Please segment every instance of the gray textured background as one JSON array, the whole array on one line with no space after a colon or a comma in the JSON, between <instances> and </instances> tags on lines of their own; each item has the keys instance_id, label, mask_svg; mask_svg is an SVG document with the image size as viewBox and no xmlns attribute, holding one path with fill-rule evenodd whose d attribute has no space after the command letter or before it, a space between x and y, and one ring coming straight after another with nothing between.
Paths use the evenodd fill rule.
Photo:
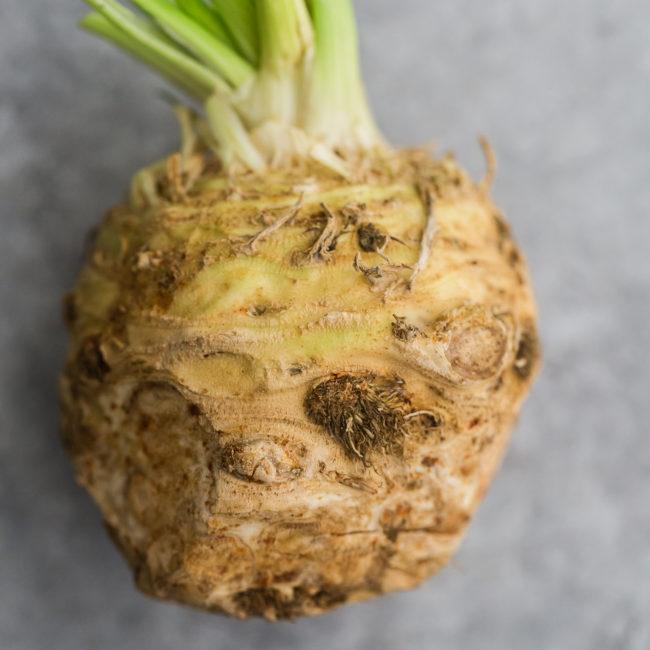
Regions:
<instances>
[{"instance_id":1,"label":"gray textured background","mask_svg":"<svg viewBox=\"0 0 650 650\"><path fill-rule=\"evenodd\" d=\"M396 144L414 144L432 139L455 150L477 175L482 169L474 135L489 133L501 161L495 192L528 255L541 308L546 367L526 407L509 454L453 565L419 590L344 609L319 619L272 625L257 620L244 624L149 600L134 591L127 568L105 536L96 510L74 481L58 440L55 383L66 345L58 301L77 271L85 233L124 189L134 170L176 147L176 128L167 108L157 97L159 83L131 62L73 29L82 6L74 0L2 0L0 7L0 640L1 650L145 650L345 648L374 649L650 649L650 163L650 4L645 0L360 0L357 4L363 26L363 52L369 90L383 129Z\"/></svg>"}]
</instances>

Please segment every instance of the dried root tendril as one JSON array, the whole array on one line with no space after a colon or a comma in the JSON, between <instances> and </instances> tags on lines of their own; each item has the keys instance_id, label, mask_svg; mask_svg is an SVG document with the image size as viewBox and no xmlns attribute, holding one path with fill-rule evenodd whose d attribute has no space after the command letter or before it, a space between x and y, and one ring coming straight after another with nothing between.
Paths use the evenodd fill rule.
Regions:
<instances>
[{"instance_id":1,"label":"dried root tendril","mask_svg":"<svg viewBox=\"0 0 650 650\"><path fill-rule=\"evenodd\" d=\"M302 206L304 194L301 194L297 202L285 212L285 214L253 236L243 247L242 251L247 254L253 254L256 250L257 244L266 239L284 226L290 223L299 213Z\"/></svg>"},{"instance_id":2,"label":"dried root tendril","mask_svg":"<svg viewBox=\"0 0 650 650\"><path fill-rule=\"evenodd\" d=\"M186 158L181 152L170 156L167 160L165 175L165 184L164 191L165 197L175 203L181 203L185 201L196 182L202 174L204 167L204 159L202 155L195 154Z\"/></svg>"},{"instance_id":3,"label":"dried root tendril","mask_svg":"<svg viewBox=\"0 0 650 650\"><path fill-rule=\"evenodd\" d=\"M409 420L417 417L428 416L434 418L440 417L436 413L426 410L418 410L420 411L411 412L405 416L405 420Z\"/></svg>"},{"instance_id":4,"label":"dried root tendril","mask_svg":"<svg viewBox=\"0 0 650 650\"><path fill-rule=\"evenodd\" d=\"M370 285L373 292L383 293L385 300L397 292L408 288L408 280L403 277L404 270L412 270L411 266L404 264L386 264L379 266L368 267L362 264L361 259L361 254L357 253L353 264L356 271L361 273Z\"/></svg>"},{"instance_id":5,"label":"dried root tendril","mask_svg":"<svg viewBox=\"0 0 650 650\"><path fill-rule=\"evenodd\" d=\"M482 192L487 193L493 184L496 174L497 165L495 152L486 136L479 136L479 142L485 159L486 167L485 175L479 183L479 188Z\"/></svg>"},{"instance_id":6,"label":"dried root tendril","mask_svg":"<svg viewBox=\"0 0 650 650\"><path fill-rule=\"evenodd\" d=\"M426 266L430 256L437 230L434 207L435 201L434 196L430 188L419 187L420 193L424 204L426 219L425 226L420 245L420 253L408 283L408 289L411 290L419 274Z\"/></svg>"},{"instance_id":7,"label":"dried root tendril","mask_svg":"<svg viewBox=\"0 0 650 650\"><path fill-rule=\"evenodd\" d=\"M307 251L298 251L294 256L294 263L299 266L322 262L328 262L331 258L331 254L336 248L337 243L340 236L345 233L350 220L348 213L334 213L325 203L321 203L320 206L325 217L325 222L317 238Z\"/></svg>"},{"instance_id":8,"label":"dried root tendril","mask_svg":"<svg viewBox=\"0 0 650 650\"><path fill-rule=\"evenodd\" d=\"M342 225L336 215L329 209L324 202L321 206L326 216L326 223L321 233L306 255L309 262L318 261L326 261L330 259L332 250L334 250L336 242L342 230Z\"/></svg>"},{"instance_id":9,"label":"dried root tendril","mask_svg":"<svg viewBox=\"0 0 650 650\"><path fill-rule=\"evenodd\" d=\"M180 152L163 159L139 171L133 178L130 193L130 201L134 208L150 207L158 205L162 199L168 199L174 202L183 202L205 170L204 143L199 135L200 127L200 120L198 115L188 107L174 103L174 112L180 127L181 137Z\"/></svg>"}]
</instances>

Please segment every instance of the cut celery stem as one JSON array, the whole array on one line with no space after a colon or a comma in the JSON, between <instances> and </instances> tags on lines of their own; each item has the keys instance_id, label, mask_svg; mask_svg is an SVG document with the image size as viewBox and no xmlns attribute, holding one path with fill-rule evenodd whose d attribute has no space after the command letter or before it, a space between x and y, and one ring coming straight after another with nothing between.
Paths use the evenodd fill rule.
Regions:
<instances>
[{"instance_id":1,"label":"cut celery stem","mask_svg":"<svg viewBox=\"0 0 650 650\"><path fill-rule=\"evenodd\" d=\"M280 75L287 69L292 69L300 60L305 52L312 44L312 35L304 0L257 0L257 20L261 37L261 66Z\"/></svg>"},{"instance_id":2,"label":"cut celery stem","mask_svg":"<svg viewBox=\"0 0 650 650\"><path fill-rule=\"evenodd\" d=\"M254 171L262 171L266 165L264 158L251 141L250 136L237 114L229 102L219 95L214 95L205 102L205 109L211 130L216 139L224 165L228 166L238 160Z\"/></svg>"},{"instance_id":3,"label":"cut celery stem","mask_svg":"<svg viewBox=\"0 0 650 650\"><path fill-rule=\"evenodd\" d=\"M166 0L133 0L134 4L147 13L175 40L236 88L241 86L254 77L255 71L253 67L230 48L215 37L207 30Z\"/></svg>"},{"instance_id":4,"label":"cut celery stem","mask_svg":"<svg viewBox=\"0 0 650 650\"><path fill-rule=\"evenodd\" d=\"M134 40L99 13L92 13L84 17L79 23L82 28L116 45L135 58L145 63L189 95L200 100L207 99L213 92L220 80L213 75L209 70L203 68L191 59L186 60L185 74L181 73L178 53L174 53L174 64L170 64L166 57L161 56L160 52Z\"/></svg>"},{"instance_id":5,"label":"cut celery stem","mask_svg":"<svg viewBox=\"0 0 650 650\"><path fill-rule=\"evenodd\" d=\"M192 18L197 23L201 25L206 29L214 36L228 46L234 49L235 45L217 13L206 5L202 0L176 0L176 3L182 11Z\"/></svg>"},{"instance_id":6,"label":"cut celery stem","mask_svg":"<svg viewBox=\"0 0 650 650\"><path fill-rule=\"evenodd\" d=\"M255 16L255 7L254 0L209 0L212 8L220 17L241 54L253 65L257 65L259 58L259 38Z\"/></svg>"},{"instance_id":7,"label":"cut celery stem","mask_svg":"<svg viewBox=\"0 0 650 650\"><path fill-rule=\"evenodd\" d=\"M109 0L87 0L88 4L95 8L114 29L109 28L95 18L84 25L87 29L101 30L101 35L115 42L135 56L161 71L168 77L173 77L175 82L183 86L190 85L201 89L199 98L218 90L227 90L227 86L221 78L178 49L165 35L157 33L156 29L123 8L119 3Z\"/></svg>"},{"instance_id":8,"label":"cut celery stem","mask_svg":"<svg viewBox=\"0 0 650 650\"><path fill-rule=\"evenodd\" d=\"M311 83L309 88L305 116L305 128L308 133L332 143L342 136L352 140L353 144L367 147L378 144L381 140L369 110L362 83L358 58L358 42L354 14L350 0L307 0L314 28L316 44Z\"/></svg>"},{"instance_id":9,"label":"cut celery stem","mask_svg":"<svg viewBox=\"0 0 650 650\"><path fill-rule=\"evenodd\" d=\"M304 61L313 46L313 37L308 14L303 0L256 0L256 18L260 35L260 64L256 80L247 93L236 99L237 106L247 123L253 127L267 121L277 122L287 125L295 125L299 114L301 103L301 73L304 66Z\"/></svg>"}]
</instances>

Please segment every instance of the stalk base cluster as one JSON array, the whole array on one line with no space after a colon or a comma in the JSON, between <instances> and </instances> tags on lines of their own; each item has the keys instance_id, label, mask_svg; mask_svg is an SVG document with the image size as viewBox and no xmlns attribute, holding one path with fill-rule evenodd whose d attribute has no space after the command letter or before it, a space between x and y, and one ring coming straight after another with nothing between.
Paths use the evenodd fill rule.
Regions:
<instances>
[{"instance_id":1,"label":"stalk base cluster","mask_svg":"<svg viewBox=\"0 0 650 650\"><path fill-rule=\"evenodd\" d=\"M350 0L133 0L139 11L131 11L119 0L84 0L95 10L81 21L85 29L109 41L153 69L203 107L208 144L229 170L254 170L291 165L296 157L313 159L343 175L349 174L350 157L385 147L368 108L359 71L356 30Z\"/></svg>"}]
</instances>

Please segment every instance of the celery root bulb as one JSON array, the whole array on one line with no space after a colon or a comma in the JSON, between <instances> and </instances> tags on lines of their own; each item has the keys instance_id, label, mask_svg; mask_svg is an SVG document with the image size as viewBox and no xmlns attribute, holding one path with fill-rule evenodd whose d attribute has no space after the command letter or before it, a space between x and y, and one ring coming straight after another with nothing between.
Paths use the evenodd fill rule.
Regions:
<instances>
[{"instance_id":1,"label":"celery root bulb","mask_svg":"<svg viewBox=\"0 0 650 650\"><path fill-rule=\"evenodd\" d=\"M113 209L95 234L86 265L65 306L73 341L62 383L65 439L80 481L98 502L111 534L134 569L138 586L147 593L243 618L257 614L271 619L316 614L341 604L416 585L449 561L500 460L514 421L538 364L535 310L523 260L485 186L473 183L451 158L433 160L419 151L364 158L361 171L346 180L313 162L260 173L249 171L232 177L209 165L191 175L179 173L177 155L155 173L156 200L125 203Z\"/></svg>"},{"instance_id":2,"label":"celery root bulb","mask_svg":"<svg viewBox=\"0 0 650 650\"><path fill-rule=\"evenodd\" d=\"M139 587L148 593L239 617L293 618L418 584L450 559L500 460L514 420L538 364L535 311L524 262L503 219L489 198L491 158L486 179L475 185L450 156L436 161L420 150L395 152L383 140L367 103L358 63L356 29L351 0L132 0L84 0L92 9L81 25L149 66L191 98L193 109L176 105L182 136L181 151L135 175L130 200L112 210L96 232L86 264L65 308L73 339L62 383L65 440L80 480L97 502L113 537L133 567Z\"/></svg>"}]
</instances>

